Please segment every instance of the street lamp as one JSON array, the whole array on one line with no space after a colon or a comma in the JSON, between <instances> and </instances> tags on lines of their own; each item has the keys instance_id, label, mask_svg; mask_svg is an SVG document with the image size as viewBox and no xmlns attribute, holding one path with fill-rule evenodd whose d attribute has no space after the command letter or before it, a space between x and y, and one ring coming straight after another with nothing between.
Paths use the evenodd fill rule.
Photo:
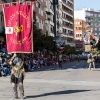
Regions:
<instances>
[{"instance_id":1,"label":"street lamp","mask_svg":"<svg viewBox=\"0 0 100 100\"><path fill-rule=\"evenodd\" d=\"M56 5L58 4L58 0L53 0L53 4L54 14L53 19L54 25L53 30L54 28L54 37L56 37Z\"/></svg>"}]
</instances>

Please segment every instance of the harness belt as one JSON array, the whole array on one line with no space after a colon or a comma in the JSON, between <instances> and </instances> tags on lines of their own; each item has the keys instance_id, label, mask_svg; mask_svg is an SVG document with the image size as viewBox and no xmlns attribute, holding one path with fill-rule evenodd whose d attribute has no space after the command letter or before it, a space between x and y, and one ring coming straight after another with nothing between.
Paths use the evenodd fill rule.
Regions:
<instances>
[{"instance_id":1,"label":"harness belt","mask_svg":"<svg viewBox=\"0 0 100 100\"><path fill-rule=\"evenodd\" d=\"M23 61L18 67L12 66L11 75L12 73L15 77L19 78L22 73L23 75L25 71L23 67Z\"/></svg>"}]
</instances>

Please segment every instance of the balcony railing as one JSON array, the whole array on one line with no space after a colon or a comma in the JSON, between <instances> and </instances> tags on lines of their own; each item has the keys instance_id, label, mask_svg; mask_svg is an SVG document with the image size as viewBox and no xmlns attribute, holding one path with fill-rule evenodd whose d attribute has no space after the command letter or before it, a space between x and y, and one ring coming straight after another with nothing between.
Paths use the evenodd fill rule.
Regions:
<instances>
[{"instance_id":1,"label":"balcony railing","mask_svg":"<svg viewBox=\"0 0 100 100\"><path fill-rule=\"evenodd\" d=\"M66 12L71 15L73 15L73 11L70 11L70 10L66 8L66 11L64 7L61 8Z\"/></svg>"},{"instance_id":2,"label":"balcony railing","mask_svg":"<svg viewBox=\"0 0 100 100\"><path fill-rule=\"evenodd\" d=\"M73 9L73 4L69 3L70 2L67 3L63 0L61 1L68 6L68 7Z\"/></svg>"},{"instance_id":3,"label":"balcony railing","mask_svg":"<svg viewBox=\"0 0 100 100\"><path fill-rule=\"evenodd\" d=\"M53 14L54 16L54 11L52 9L48 9L46 6L45 11L46 11L48 15Z\"/></svg>"},{"instance_id":4,"label":"balcony railing","mask_svg":"<svg viewBox=\"0 0 100 100\"><path fill-rule=\"evenodd\" d=\"M68 28L73 29L73 26L65 25L63 23L63 27L67 27Z\"/></svg>"},{"instance_id":5,"label":"balcony railing","mask_svg":"<svg viewBox=\"0 0 100 100\"><path fill-rule=\"evenodd\" d=\"M69 19L69 18L62 17L62 18L71 22L73 22L73 19Z\"/></svg>"}]
</instances>

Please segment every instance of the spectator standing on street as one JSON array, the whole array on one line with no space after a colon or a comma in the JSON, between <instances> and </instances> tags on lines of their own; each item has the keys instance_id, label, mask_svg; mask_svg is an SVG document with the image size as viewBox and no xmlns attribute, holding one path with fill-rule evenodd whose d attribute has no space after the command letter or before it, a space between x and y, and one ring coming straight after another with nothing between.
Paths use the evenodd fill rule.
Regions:
<instances>
[{"instance_id":1,"label":"spectator standing on street","mask_svg":"<svg viewBox=\"0 0 100 100\"><path fill-rule=\"evenodd\" d=\"M88 58L87 62L89 65L89 70L91 70L92 65L95 70L95 65L94 61L95 63L94 57L92 53L90 53L89 55L88 53Z\"/></svg>"},{"instance_id":2,"label":"spectator standing on street","mask_svg":"<svg viewBox=\"0 0 100 100\"><path fill-rule=\"evenodd\" d=\"M61 53L59 53L58 58L58 62L59 68L63 69L62 68L62 64L63 58L61 57L63 57Z\"/></svg>"},{"instance_id":3,"label":"spectator standing on street","mask_svg":"<svg viewBox=\"0 0 100 100\"><path fill-rule=\"evenodd\" d=\"M80 55L77 56L78 62L80 61Z\"/></svg>"}]
</instances>

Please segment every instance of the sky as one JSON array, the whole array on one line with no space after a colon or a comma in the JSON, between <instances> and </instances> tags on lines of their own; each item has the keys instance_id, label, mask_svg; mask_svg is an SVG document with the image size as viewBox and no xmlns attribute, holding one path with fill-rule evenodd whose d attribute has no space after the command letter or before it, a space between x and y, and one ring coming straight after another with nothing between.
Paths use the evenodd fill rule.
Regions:
<instances>
[{"instance_id":1,"label":"sky","mask_svg":"<svg viewBox=\"0 0 100 100\"><path fill-rule=\"evenodd\" d=\"M85 7L86 8L90 8L94 9L94 11L100 10L100 0L74 0L74 10L79 10L77 9L81 10Z\"/></svg>"}]
</instances>

